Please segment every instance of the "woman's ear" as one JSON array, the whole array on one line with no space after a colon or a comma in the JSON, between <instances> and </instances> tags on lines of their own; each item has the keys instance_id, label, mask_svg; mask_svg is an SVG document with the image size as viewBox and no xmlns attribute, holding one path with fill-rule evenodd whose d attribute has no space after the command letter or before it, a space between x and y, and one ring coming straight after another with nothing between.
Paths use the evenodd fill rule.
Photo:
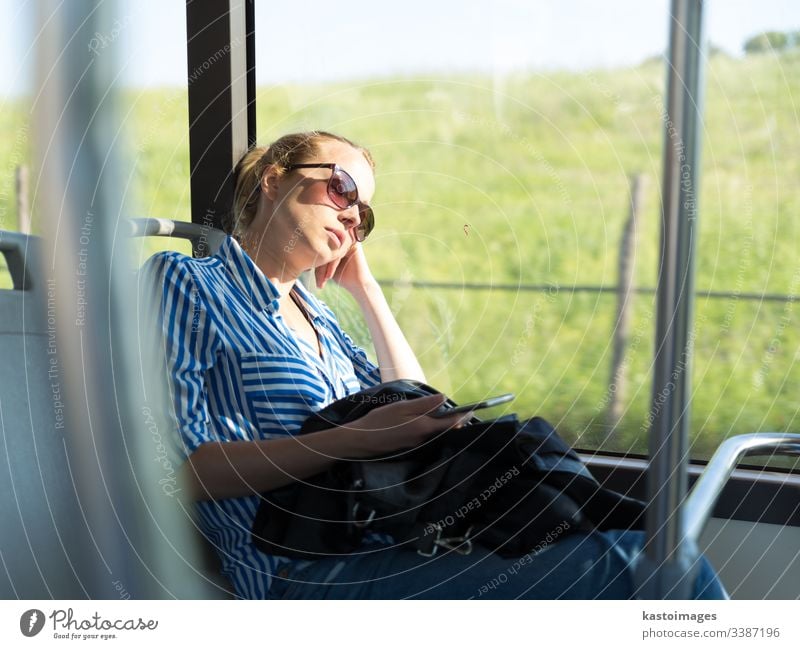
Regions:
<instances>
[{"instance_id":1,"label":"woman's ear","mask_svg":"<svg viewBox=\"0 0 800 649\"><path fill-rule=\"evenodd\" d=\"M273 201L277 198L278 184L282 174L280 174L278 168L273 164L265 169L261 177L261 191L266 197Z\"/></svg>"}]
</instances>

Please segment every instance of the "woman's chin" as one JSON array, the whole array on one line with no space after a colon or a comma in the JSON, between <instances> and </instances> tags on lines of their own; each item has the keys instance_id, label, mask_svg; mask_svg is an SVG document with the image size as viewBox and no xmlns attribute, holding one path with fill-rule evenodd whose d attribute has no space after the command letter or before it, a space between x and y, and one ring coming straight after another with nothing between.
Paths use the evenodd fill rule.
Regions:
<instances>
[{"instance_id":1,"label":"woman's chin","mask_svg":"<svg viewBox=\"0 0 800 649\"><path fill-rule=\"evenodd\" d=\"M322 251L316 255L310 265L310 270L314 270L321 267L325 266L330 263L339 260L344 255L334 254L334 251Z\"/></svg>"},{"instance_id":2,"label":"woman's chin","mask_svg":"<svg viewBox=\"0 0 800 649\"><path fill-rule=\"evenodd\" d=\"M335 261L341 260L349 251L353 244L352 240L346 240L340 247L334 247L330 241L326 240L325 245L320 246L313 249L314 253L314 257L312 263L312 269L320 267Z\"/></svg>"},{"instance_id":3,"label":"woman's chin","mask_svg":"<svg viewBox=\"0 0 800 649\"><path fill-rule=\"evenodd\" d=\"M346 242L336 249L331 249L329 253L329 257L326 263L334 261L340 260L346 256L352 245L348 242Z\"/></svg>"}]
</instances>

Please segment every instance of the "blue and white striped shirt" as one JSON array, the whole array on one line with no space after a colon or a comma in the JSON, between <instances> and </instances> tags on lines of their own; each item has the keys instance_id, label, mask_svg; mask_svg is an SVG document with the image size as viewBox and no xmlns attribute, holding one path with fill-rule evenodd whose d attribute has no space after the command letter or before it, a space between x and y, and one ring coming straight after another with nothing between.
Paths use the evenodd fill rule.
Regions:
<instances>
[{"instance_id":1,"label":"blue and white striped shirt","mask_svg":"<svg viewBox=\"0 0 800 649\"><path fill-rule=\"evenodd\" d=\"M269 439L295 434L308 416L333 401L380 382L380 371L341 329L332 311L297 281L294 290L304 305L319 336L322 354L292 333L278 312L279 292L234 239L228 236L216 255L199 260L174 252L157 253L144 266L163 289L159 318L162 325L174 415L180 435L179 448L185 459L203 443ZM294 560L262 553L251 543L251 528L260 501L257 493L251 496L198 502L200 528L221 556L224 575L231 581L239 598L267 598L273 575Z\"/></svg>"}]
</instances>

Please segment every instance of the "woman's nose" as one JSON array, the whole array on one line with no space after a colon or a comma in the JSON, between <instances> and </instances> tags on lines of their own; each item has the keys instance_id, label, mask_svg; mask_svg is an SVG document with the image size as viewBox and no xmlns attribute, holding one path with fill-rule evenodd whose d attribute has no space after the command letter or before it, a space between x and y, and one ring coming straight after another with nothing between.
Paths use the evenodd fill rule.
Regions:
<instances>
[{"instance_id":1,"label":"woman's nose","mask_svg":"<svg viewBox=\"0 0 800 649\"><path fill-rule=\"evenodd\" d=\"M339 220L349 229L356 227L361 223L360 213L358 204L357 204L339 212Z\"/></svg>"}]
</instances>

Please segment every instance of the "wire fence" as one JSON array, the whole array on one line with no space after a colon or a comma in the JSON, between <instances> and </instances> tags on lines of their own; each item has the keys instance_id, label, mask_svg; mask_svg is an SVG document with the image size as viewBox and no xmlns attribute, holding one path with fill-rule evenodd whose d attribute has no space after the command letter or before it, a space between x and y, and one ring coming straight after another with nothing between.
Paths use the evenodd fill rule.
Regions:
<instances>
[{"instance_id":1,"label":"wire fence","mask_svg":"<svg viewBox=\"0 0 800 649\"><path fill-rule=\"evenodd\" d=\"M564 286L555 282L546 284L503 284L446 282L410 280L386 278L377 280L381 286L391 288L408 288L451 290L520 292L551 292L555 289L560 293L591 293L600 294L605 293L616 294L618 289L616 285L603 286L585 285ZM696 298L720 299L731 298L743 300L770 302L793 302L800 299L800 295L771 293L741 292L709 291L697 290L695 294ZM657 290L653 287L637 287L630 290L638 294L654 295ZM0 273L7 272L7 267L4 258L0 253Z\"/></svg>"},{"instance_id":2,"label":"wire fence","mask_svg":"<svg viewBox=\"0 0 800 649\"><path fill-rule=\"evenodd\" d=\"M562 286L555 282L546 284L502 284L480 283L442 282L396 279L387 278L377 280L383 287L398 288L402 287L450 290L502 291L515 292L525 291L532 292L552 292L555 288L558 292L575 293L617 293L618 289L617 285L602 286L584 285ZM725 299L730 298L771 302L795 302L800 296L792 294L711 291L695 290L695 298ZM630 290L635 293L652 295L656 294L656 289L652 287L637 287Z\"/></svg>"}]
</instances>

